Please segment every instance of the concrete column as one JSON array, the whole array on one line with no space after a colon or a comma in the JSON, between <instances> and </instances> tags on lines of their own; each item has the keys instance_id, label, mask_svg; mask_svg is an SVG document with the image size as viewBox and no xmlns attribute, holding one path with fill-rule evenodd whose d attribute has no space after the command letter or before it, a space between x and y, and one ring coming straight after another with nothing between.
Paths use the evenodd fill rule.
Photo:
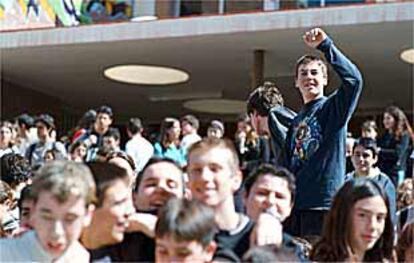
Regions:
<instances>
[{"instance_id":1,"label":"concrete column","mask_svg":"<svg viewBox=\"0 0 414 263\"><path fill-rule=\"evenodd\" d=\"M264 71L265 55L265 51L263 50L255 50L253 56L254 54L253 62L251 78L251 90L253 90L259 85L263 83L264 79Z\"/></svg>"},{"instance_id":2,"label":"concrete column","mask_svg":"<svg viewBox=\"0 0 414 263\"><path fill-rule=\"evenodd\" d=\"M160 18L171 18L178 17L179 15L180 9L179 11L180 5L180 0L171 0L167 1L163 0L156 0L156 15Z\"/></svg>"}]
</instances>

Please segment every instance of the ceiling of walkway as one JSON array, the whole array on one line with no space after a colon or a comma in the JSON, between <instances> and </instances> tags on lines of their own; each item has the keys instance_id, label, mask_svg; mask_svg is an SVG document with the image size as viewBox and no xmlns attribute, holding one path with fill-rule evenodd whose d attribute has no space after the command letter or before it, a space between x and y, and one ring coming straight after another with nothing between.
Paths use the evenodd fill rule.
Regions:
<instances>
[{"instance_id":1,"label":"ceiling of walkway","mask_svg":"<svg viewBox=\"0 0 414 263\"><path fill-rule=\"evenodd\" d=\"M277 82L286 98L288 104L296 108L302 103L294 86L293 71L296 59L306 52L311 52L300 39L305 29L280 30L172 38L164 38L157 40L134 40L118 42L107 42L54 46L16 48L3 50L1 54L2 70L2 77L15 84L36 90L61 99L75 111L80 112L103 103L109 103L120 116L140 116L146 119L156 120L169 115L179 116L190 111L182 106L190 97L220 97L226 99L245 100L249 92L252 72L254 50L264 50L265 65L264 76ZM358 108L360 112L377 112L389 103L396 103L407 110L412 110L413 86L413 67L399 59L400 51L413 46L413 22L409 21L347 26L331 26L325 28L342 50L352 58L363 72L365 82L363 94ZM117 83L104 77L103 70L109 66L127 63L172 66L187 71L190 75L190 80L186 83L167 86L145 86ZM330 84L329 92L338 82L334 79ZM212 117L208 113L199 116Z\"/></svg>"}]
</instances>

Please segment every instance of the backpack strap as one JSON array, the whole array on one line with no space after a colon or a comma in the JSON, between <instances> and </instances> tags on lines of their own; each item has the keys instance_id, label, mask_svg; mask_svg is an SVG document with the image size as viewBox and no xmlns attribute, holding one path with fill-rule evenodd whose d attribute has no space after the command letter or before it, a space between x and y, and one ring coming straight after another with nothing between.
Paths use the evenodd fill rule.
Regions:
<instances>
[{"instance_id":1,"label":"backpack strap","mask_svg":"<svg viewBox=\"0 0 414 263\"><path fill-rule=\"evenodd\" d=\"M31 165L32 162L32 156L37 144L38 143L34 143L30 145L28 149L28 160Z\"/></svg>"}]
</instances>

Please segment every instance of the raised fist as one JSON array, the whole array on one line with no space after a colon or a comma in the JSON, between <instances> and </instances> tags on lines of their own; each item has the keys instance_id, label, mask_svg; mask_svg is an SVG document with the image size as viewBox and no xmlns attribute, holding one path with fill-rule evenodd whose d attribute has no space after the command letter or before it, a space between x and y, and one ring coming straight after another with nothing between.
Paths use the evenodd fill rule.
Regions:
<instances>
[{"instance_id":1,"label":"raised fist","mask_svg":"<svg viewBox=\"0 0 414 263\"><path fill-rule=\"evenodd\" d=\"M310 47L315 48L327 38L327 35L322 29L318 28L314 28L304 34L303 39L306 45L307 45Z\"/></svg>"}]
</instances>

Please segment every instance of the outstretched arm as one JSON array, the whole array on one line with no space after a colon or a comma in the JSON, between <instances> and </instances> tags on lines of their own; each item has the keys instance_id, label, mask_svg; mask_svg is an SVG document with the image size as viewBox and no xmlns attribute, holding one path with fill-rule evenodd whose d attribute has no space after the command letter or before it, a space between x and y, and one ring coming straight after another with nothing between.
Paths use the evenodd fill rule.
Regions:
<instances>
[{"instance_id":1,"label":"outstretched arm","mask_svg":"<svg viewBox=\"0 0 414 263\"><path fill-rule=\"evenodd\" d=\"M336 47L330 37L320 28L315 28L305 33L303 37L305 44L313 48L315 48L323 52L327 62L331 65L342 81L342 84L336 92L331 96L330 101L327 105L333 117L338 120L340 125L345 124L349 119L356 108L358 100L362 90L363 83L361 74L357 67Z\"/></svg>"}]
</instances>

